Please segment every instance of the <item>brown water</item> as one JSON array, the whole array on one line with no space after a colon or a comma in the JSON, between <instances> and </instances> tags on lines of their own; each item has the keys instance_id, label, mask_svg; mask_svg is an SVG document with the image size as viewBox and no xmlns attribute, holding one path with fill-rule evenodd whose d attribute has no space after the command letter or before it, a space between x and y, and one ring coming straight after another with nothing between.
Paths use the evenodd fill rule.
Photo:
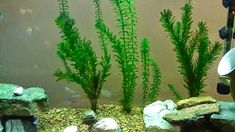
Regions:
<instances>
[{"instance_id":1,"label":"brown water","mask_svg":"<svg viewBox=\"0 0 235 132\"><path fill-rule=\"evenodd\" d=\"M58 67L62 67L61 62L56 56L56 45L59 40L59 32L54 22L57 12L57 0L0 0L0 10L3 14L3 23L0 19L0 79L1 83L14 83L26 87L37 86L45 88L49 96L51 105L56 107L68 105L73 106L80 107L89 105L88 101L83 92L78 85L64 81L57 82L53 74ZM182 85L182 76L178 73L175 53L172 51L173 47L162 28L159 21L160 17L160 11L166 8L171 9L178 19L181 13L179 8L183 6L184 0L136 0L136 4L138 16L138 31L139 39L146 37L151 41L151 56L157 60L160 66L162 75L162 83L160 95L160 99L163 100L173 97L167 89L167 83L173 83L180 92L185 96L187 92ZM209 31L209 37L214 41L221 41L218 36L218 29L226 24L226 20L227 10L222 5L220 0L194 0L193 18L195 22L202 20L207 23ZM92 41L94 49L99 57L101 52L97 42L97 38L94 26L94 12L92 0L77 0L70 3L70 8L73 16L77 21L81 34ZM118 71L116 62L113 62L112 69L112 74L107 80L104 87L106 96L101 96L99 103L118 103L122 95L121 84L121 75ZM231 100L230 95L226 96L216 94L216 85L218 81L218 76L216 71L219 60L219 58L209 72L206 89L206 94L216 98L216 99ZM112 8L109 0L103 0L103 6L106 23L115 31L115 23ZM141 95L140 85L138 85L138 89L136 93L137 98ZM141 100L135 98L136 105ZM109 90L113 94L109 98Z\"/></svg>"}]
</instances>

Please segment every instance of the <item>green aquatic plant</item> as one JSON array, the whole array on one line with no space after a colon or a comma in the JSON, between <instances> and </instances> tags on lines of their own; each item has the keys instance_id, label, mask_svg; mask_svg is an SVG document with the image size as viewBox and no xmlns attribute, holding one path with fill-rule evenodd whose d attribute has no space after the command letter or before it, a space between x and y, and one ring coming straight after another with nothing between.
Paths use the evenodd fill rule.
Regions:
<instances>
[{"instance_id":1,"label":"green aquatic plant","mask_svg":"<svg viewBox=\"0 0 235 132\"><path fill-rule=\"evenodd\" d=\"M113 5L116 16L117 27L119 31L118 30L118 35L114 35L104 23L105 22L97 21L96 26L103 34L105 34L112 44L113 51L116 53L116 59L120 66L120 71L121 69L123 79L122 80L123 97L121 101L122 107L123 105L123 110L129 113L131 111L135 88L136 88L136 80L137 76L136 74L137 70L136 66L137 58L137 47L136 26L136 12L132 0L111 0L112 5Z\"/></svg>"},{"instance_id":2,"label":"green aquatic plant","mask_svg":"<svg viewBox=\"0 0 235 132\"><path fill-rule=\"evenodd\" d=\"M141 42L140 50L141 54L142 70L142 79L143 95L142 99L143 103L142 104L143 106L149 103L153 102L158 95L160 88L161 80L161 76L159 67L157 63L152 59L150 57L149 52L150 54L150 50L149 43L150 43L147 39L143 39ZM152 83L151 85L150 83L150 66L152 67L153 71ZM150 88L150 84L151 86Z\"/></svg>"},{"instance_id":3,"label":"green aquatic plant","mask_svg":"<svg viewBox=\"0 0 235 132\"><path fill-rule=\"evenodd\" d=\"M176 101L182 100L183 98L175 88L176 87L172 84L168 84L168 88L172 93Z\"/></svg>"},{"instance_id":4,"label":"green aquatic plant","mask_svg":"<svg viewBox=\"0 0 235 132\"><path fill-rule=\"evenodd\" d=\"M217 59L218 55L222 49L222 45L218 42L216 42L213 45L208 37L208 30L204 22L198 22L198 28L195 32L191 31L191 27L193 22L192 17L192 5L190 0L185 3L185 4L182 8L182 16L181 21L175 21L175 17L172 15L172 11L168 9L161 12L161 16L160 20L165 30L168 34L170 39L174 46L174 50L176 53L177 61L179 64L179 72L182 74L184 82L184 86L188 91L189 96L192 97L198 96L202 93L205 86L205 81L208 73L207 73L210 68L213 64L213 62Z\"/></svg>"},{"instance_id":5,"label":"green aquatic plant","mask_svg":"<svg viewBox=\"0 0 235 132\"><path fill-rule=\"evenodd\" d=\"M59 8L59 15L55 21L60 30L61 36L61 42L57 46L57 56L62 60L64 67L64 71L58 69L54 75L59 79L57 80L65 79L70 82L74 82L81 85L82 89L86 94L90 102L92 110L96 111L97 107L97 101L106 78L110 74L109 71L111 66L110 59L111 59L106 46L106 39L101 32L98 32L99 37L104 54L101 58L103 58L99 62L96 55L91 46L91 42L85 38L81 38L79 30L75 25L75 20L70 17L69 9L67 0L58 0ZM102 15L98 8L96 8L96 22L102 21Z\"/></svg>"},{"instance_id":6,"label":"green aquatic plant","mask_svg":"<svg viewBox=\"0 0 235 132\"><path fill-rule=\"evenodd\" d=\"M136 26L137 21L136 14L136 10L134 6L133 0L110 0L113 6L116 15L116 19L118 31L118 35L116 35L110 31L103 21L97 21L96 26L110 41L112 44L113 51L116 53L116 61L119 63L123 78L122 81L123 97L121 101L122 106L124 111L129 112L131 111L134 96L134 92L136 87L137 70L136 65L138 61L138 54ZM161 80L160 70L159 67L155 61L149 58L149 54L150 50L149 46L149 42L147 39L143 39L141 43L141 57L143 69L142 75L143 85L143 105L153 101L157 96L159 92ZM149 76L150 66L151 66L153 70L153 74L152 83L150 84ZM151 88L149 88L150 86L151 84ZM100 0L93 0L98 1Z\"/></svg>"}]
</instances>

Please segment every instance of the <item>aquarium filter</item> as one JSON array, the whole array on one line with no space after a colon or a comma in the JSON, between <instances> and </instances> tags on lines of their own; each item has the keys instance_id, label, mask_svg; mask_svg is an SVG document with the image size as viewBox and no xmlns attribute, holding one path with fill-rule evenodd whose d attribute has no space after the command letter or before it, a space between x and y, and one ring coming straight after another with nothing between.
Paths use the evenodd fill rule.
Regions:
<instances>
[{"instance_id":1,"label":"aquarium filter","mask_svg":"<svg viewBox=\"0 0 235 132\"><path fill-rule=\"evenodd\" d=\"M219 30L219 34L220 38L224 40L224 55L219 64L218 69L219 78L221 82L217 84L217 92L221 94L229 94L231 91L231 94L234 100L235 100L235 76L234 72L235 64L235 48L231 49L232 45L231 46L232 39L234 39L235 38L235 34L233 30L234 23L235 5L235 0L222 0L222 3L224 7L228 9L227 21L227 25Z\"/></svg>"},{"instance_id":2,"label":"aquarium filter","mask_svg":"<svg viewBox=\"0 0 235 132\"><path fill-rule=\"evenodd\" d=\"M226 54L231 48L231 44L232 38L235 38L235 34L233 32L234 21L235 7L235 0L222 0L222 3L224 7L228 9L227 22L226 26L222 27L219 31L219 35L221 39L225 40L224 43L224 54Z\"/></svg>"},{"instance_id":3,"label":"aquarium filter","mask_svg":"<svg viewBox=\"0 0 235 132\"><path fill-rule=\"evenodd\" d=\"M226 92L224 91L228 91L226 90L229 89L229 87L227 88L225 87L228 86L229 86L230 86L230 90L232 96L235 101L235 69L234 71L235 67L235 48L232 49L225 54L222 58L218 66L218 69L217 70L220 77L221 82L226 85L227 86L222 86L219 87L222 88L224 88L224 90L221 89L221 93ZM218 87L217 89L219 92L218 88L219 89Z\"/></svg>"}]
</instances>

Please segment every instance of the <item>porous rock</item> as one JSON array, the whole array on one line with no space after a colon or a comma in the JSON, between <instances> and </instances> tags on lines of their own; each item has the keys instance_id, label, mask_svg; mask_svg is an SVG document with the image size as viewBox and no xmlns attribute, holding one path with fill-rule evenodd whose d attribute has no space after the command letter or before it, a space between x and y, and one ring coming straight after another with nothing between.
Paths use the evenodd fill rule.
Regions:
<instances>
[{"instance_id":1,"label":"porous rock","mask_svg":"<svg viewBox=\"0 0 235 132\"><path fill-rule=\"evenodd\" d=\"M39 113L48 109L48 101L47 96L44 89L43 88L35 87L28 88L24 90L24 94L20 96L15 96L14 94L14 90L20 86L12 84L6 84L0 83L0 117L3 116L31 116L38 115Z\"/></svg>"},{"instance_id":2,"label":"porous rock","mask_svg":"<svg viewBox=\"0 0 235 132\"><path fill-rule=\"evenodd\" d=\"M218 128L223 132L235 132L235 102L221 102L223 101L217 103L221 104L220 105L220 112L216 114L212 114L210 118L211 122L216 126L220 126Z\"/></svg>"},{"instance_id":3,"label":"porous rock","mask_svg":"<svg viewBox=\"0 0 235 132\"><path fill-rule=\"evenodd\" d=\"M179 110L181 109L190 107L195 106L201 104L202 104L216 103L216 100L210 96L203 96L201 97L192 97L187 99L181 100L177 102L177 109Z\"/></svg>"},{"instance_id":4,"label":"porous rock","mask_svg":"<svg viewBox=\"0 0 235 132\"><path fill-rule=\"evenodd\" d=\"M170 113L176 109L176 104L171 100L166 100L165 102L159 101L157 101L149 105L144 108L143 117L145 125L146 131L152 132L153 131L174 131L174 132L179 128L176 128L170 124L165 120L162 117L166 114Z\"/></svg>"},{"instance_id":5,"label":"porous rock","mask_svg":"<svg viewBox=\"0 0 235 132\"><path fill-rule=\"evenodd\" d=\"M121 132L121 128L120 127L117 123L113 118L104 118L95 123L91 129L91 132Z\"/></svg>"}]
</instances>

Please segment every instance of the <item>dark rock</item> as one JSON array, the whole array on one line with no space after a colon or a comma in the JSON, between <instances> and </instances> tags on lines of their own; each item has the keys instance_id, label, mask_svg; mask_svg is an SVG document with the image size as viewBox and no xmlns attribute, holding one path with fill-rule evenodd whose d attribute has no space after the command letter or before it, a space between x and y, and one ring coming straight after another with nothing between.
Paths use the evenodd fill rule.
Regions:
<instances>
[{"instance_id":1,"label":"dark rock","mask_svg":"<svg viewBox=\"0 0 235 132\"><path fill-rule=\"evenodd\" d=\"M220 112L216 114L212 114L210 119L212 123L220 128L222 132L235 132L235 102L218 102L220 105Z\"/></svg>"},{"instance_id":2,"label":"dark rock","mask_svg":"<svg viewBox=\"0 0 235 132\"><path fill-rule=\"evenodd\" d=\"M83 123L84 124L88 125L92 125L97 122L96 117L96 115L94 111L92 110L88 110L84 112Z\"/></svg>"},{"instance_id":3,"label":"dark rock","mask_svg":"<svg viewBox=\"0 0 235 132\"><path fill-rule=\"evenodd\" d=\"M192 97L187 99L181 100L177 102L177 109L179 110L181 109L190 107L195 106L201 104L202 104L216 103L216 100L213 98L209 96L205 96L201 97Z\"/></svg>"},{"instance_id":4,"label":"dark rock","mask_svg":"<svg viewBox=\"0 0 235 132\"><path fill-rule=\"evenodd\" d=\"M24 90L24 94L20 96L14 96L14 90L21 86L19 86L12 84L4 84L0 83L0 117L5 116L35 116L39 114L39 113L48 109L48 101L47 96L44 89L37 87L28 88Z\"/></svg>"}]
</instances>

